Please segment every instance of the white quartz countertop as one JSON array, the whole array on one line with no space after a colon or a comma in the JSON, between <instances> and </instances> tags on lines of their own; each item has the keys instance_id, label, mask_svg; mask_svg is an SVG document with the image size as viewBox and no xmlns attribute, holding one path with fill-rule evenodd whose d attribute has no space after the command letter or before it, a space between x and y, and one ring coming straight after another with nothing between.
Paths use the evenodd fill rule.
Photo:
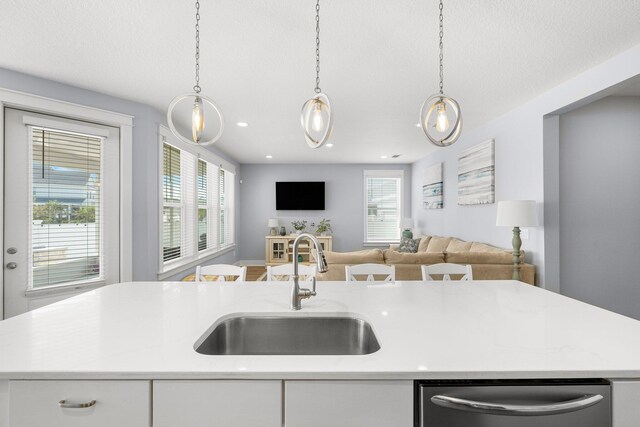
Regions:
<instances>
[{"instance_id":1,"label":"white quartz countertop","mask_svg":"<svg viewBox=\"0 0 640 427\"><path fill-rule=\"evenodd\" d=\"M368 379L466 379L603 377L608 378L640 378L640 322L531 286L512 281L474 281L466 284L448 283L399 282L388 285L347 284L336 282L318 282L318 296L302 302L304 308L298 312L288 310L290 283L199 284L174 282L137 282L112 285L0 322L0 379L92 378L97 379L147 378ZM196 353L193 344L218 320L233 314L282 313L293 316L350 314L370 322L382 348L373 354L357 356L209 356Z\"/></svg>"}]
</instances>

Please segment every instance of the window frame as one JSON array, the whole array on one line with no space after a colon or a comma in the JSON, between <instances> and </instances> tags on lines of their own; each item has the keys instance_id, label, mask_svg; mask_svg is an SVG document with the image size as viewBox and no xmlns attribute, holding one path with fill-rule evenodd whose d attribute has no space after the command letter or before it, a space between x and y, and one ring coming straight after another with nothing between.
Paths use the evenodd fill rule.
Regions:
<instances>
[{"instance_id":1,"label":"window frame","mask_svg":"<svg viewBox=\"0 0 640 427\"><path fill-rule=\"evenodd\" d=\"M363 178L363 246L368 247L382 247L391 244L399 243L401 236L401 232L400 228L401 222L404 217L404 197L405 171L402 169L369 169L364 171ZM396 178L400 179L400 186L398 196L399 213L398 236L397 240L369 240L368 231L368 211L369 207L368 198L368 178Z\"/></svg>"},{"instance_id":2,"label":"window frame","mask_svg":"<svg viewBox=\"0 0 640 427\"><path fill-rule=\"evenodd\" d=\"M224 245L219 245L220 210L218 189L219 185L218 177L220 169L230 174L235 180L236 170L234 165L202 147L192 146L178 140L165 126L159 126L159 169L158 174L159 202L158 215L159 221L158 279L162 280L214 258L229 252L235 250L235 226L232 221L232 228L230 232L232 242ZM187 254L175 259L164 261L163 246L163 213L165 205L163 190L164 168L163 162L164 148L165 143L181 151L190 154L194 163L191 171L195 175L192 180L192 189L187 189L190 180L181 178L181 233L193 233L192 240L193 248L186 250ZM199 211L202 207L207 209L207 242L214 238L214 244L210 247L199 250ZM199 198L199 161L204 161L207 165L207 204L201 204ZM187 206L189 198L193 199L193 206ZM236 195L234 190L230 197L234 199ZM185 235L181 235L181 241L185 242ZM190 172L181 170L181 174Z\"/></svg>"}]
</instances>

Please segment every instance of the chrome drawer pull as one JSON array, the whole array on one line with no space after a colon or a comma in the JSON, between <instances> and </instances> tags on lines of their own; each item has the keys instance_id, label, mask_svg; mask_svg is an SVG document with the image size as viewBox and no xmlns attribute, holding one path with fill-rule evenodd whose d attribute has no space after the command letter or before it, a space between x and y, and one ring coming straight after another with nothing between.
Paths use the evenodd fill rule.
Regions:
<instances>
[{"instance_id":1,"label":"chrome drawer pull","mask_svg":"<svg viewBox=\"0 0 640 427\"><path fill-rule=\"evenodd\" d=\"M68 402L64 399L59 401L59 405L61 408L72 409L78 409L87 408L95 406L97 402L96 400L92 400L88 402L84 403L76 403Z\"/></svg>"},{"instance_id":2,"label":"chrome drawer pull","mask_svg":"<svg viewBox=\"0 0 640 427\"><path fill-rule=\"evenodd\" d=\"M603 399L603 395L585 395L575 399L557 403L537 405L516 405L502 404L470 400L442 395L436 395L431 398L431 402L439 406L469 412L475 412L488 414L501 415L529 416L554 415L577 411L594 405Z\"/></svg>"}]
</instances>

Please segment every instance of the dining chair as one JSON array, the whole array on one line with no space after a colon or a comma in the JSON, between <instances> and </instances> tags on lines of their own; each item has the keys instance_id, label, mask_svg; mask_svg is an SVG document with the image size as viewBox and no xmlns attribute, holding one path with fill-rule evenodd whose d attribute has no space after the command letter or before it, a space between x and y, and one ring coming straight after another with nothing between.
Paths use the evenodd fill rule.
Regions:
<instances>
[{"instance_id":1,"label":"dining chair","mask_svg":"<svg viewBox=\"0 0 640 427\"><path fill-rule=\"evenodd\" d=\"M228 281L246 281L246 266L239 266L224 264L212 264L214 265L198 266L196 267L195 282L202 282L211 281L205 279L204 276L218 276L215 281L219 281L223 282ZM227 280L229 276L236 277L234 280Z\"/></svg>"},{"instance_id":2,"label":"dining chair","mask_svg":"<svg viewBox=\"0 0 640 427\"><path fill-rule=\"evenodd\" d=\"M449 263L438 263L440 264L426 265L421 265L422 279L424 281L433 281L433 275L441 275L443 281L451 281L451 275L458 275L462 277L458 281L468 281L473 280L472 268L471 265L464 265Z\"/></svg>"},{"instance_id":3,"label":"dining chair","mask_svg":"<svg viewBox=\"0 0 640 427\"><path fill-rule=\"evenodd\" d=\"M347 283L353 283L361 281L355 276L366 276L364 281L371 282L395 282L395 266L375 263L367 263L365 264L350 265L345 266L345 278Z\"/></svg>"},{"instance_id":4,"label":"dining chair","mask_svg":"<svg viewBox=\"0 0 640 427\"><path fill-rule=\"evenodd\" d=\"M267 266L267 272L266 281L287 281L292 280L293 270L293 265L292 263L274 266ZM300 264L298 267L298 272L301 281L311 281L316 275L317 269L316 265L306 265Z\"/></svg>"}]
</instances>

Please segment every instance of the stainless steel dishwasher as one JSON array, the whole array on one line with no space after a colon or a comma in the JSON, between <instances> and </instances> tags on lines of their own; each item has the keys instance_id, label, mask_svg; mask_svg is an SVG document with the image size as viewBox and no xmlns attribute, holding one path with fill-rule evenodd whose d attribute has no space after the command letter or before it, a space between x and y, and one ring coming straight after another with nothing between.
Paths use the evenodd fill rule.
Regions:
<instances>
[{"instance_id":1,"label":"stainless steel dishwasher","mask_svg":"<svg viewBox=\"0 0 640 427\"><path fill-rule=\"evenodd\" d=\"M611 427L611 386L606 380L525 380L491 381L416 381L416 426L421 427Z\"/></svg>"}]
</instances>

